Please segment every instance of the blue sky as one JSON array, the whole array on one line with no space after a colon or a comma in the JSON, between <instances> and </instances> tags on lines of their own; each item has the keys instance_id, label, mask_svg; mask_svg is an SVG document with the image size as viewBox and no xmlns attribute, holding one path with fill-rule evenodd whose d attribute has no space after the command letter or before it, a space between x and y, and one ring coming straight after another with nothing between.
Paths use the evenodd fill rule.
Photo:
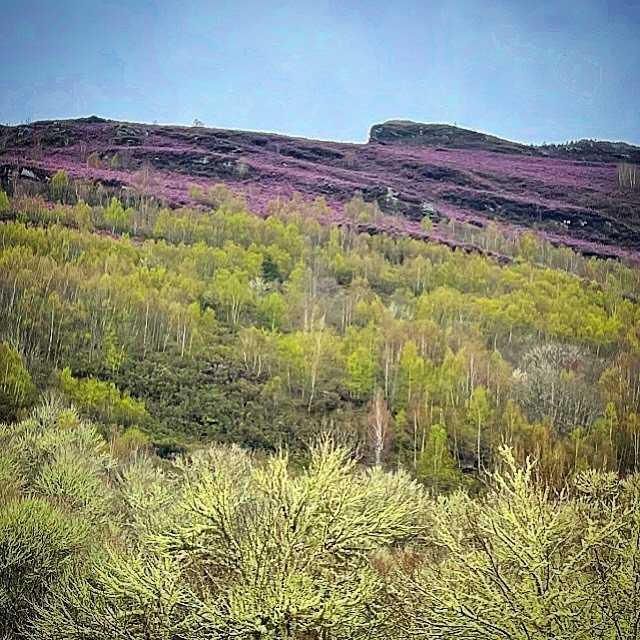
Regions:
<instances>
[{"instance_id":1,"label":"blue sky","mask_svg":"<svg viewBox=\"0 0 640 640\"><path fill-rule=\"evenodd\" d=\"M196 117L209 126L269 131L322 139L364 142L371 124L393 118L452 123L523 142L561 141L585 137L640 142L640 3L591 0L517 1L471 0L396 1L356 0L301 2L259 0L158 2L129 0L41 2L3 0L0 9L0 122L16 123L29 120L69 118L94 114L114 119L189 125Z\"/></svg>"}]
</instances>

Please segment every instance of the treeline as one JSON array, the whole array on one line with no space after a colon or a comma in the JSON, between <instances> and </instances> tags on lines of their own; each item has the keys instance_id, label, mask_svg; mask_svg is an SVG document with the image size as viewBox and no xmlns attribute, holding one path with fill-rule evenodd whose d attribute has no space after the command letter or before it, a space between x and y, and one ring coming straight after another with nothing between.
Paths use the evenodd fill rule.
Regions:
<instances>
[{"instance_id":1,"label":"treeline","mask_svg":"<svg viewBox=\"0 0 640 640\"><path fill-rule=\"evenodd\" d=\"M501 446L508 443L521 463L530 454L539 459L539 474L558 487L573 473L591 467L627 473L637 467L640 450L640 310L634 297L639 271L615 261L587 260L565 249L553 249L528 233L511 242L513 261L508 264L434 243L381 233L372 235L333 217L323 201L273 201L265 218L250 214L243 199L221 186L193 194L200 205L174 211L149 199L126 205L114 197L106 204L66 203L70 183L61 173L51 183L50 201L24 196L0 201L5 222L0 223L0 409L5 420L17 420L36 400L39 391L53 387L72 399L83 413L102 424L104 435L112 439L146 433L163 456L207 440L273 451L284 445L304 457L305 443L325 429L358 443L366 460L391 467L402 466L426 484L450 490L492 466ZM348 207L351 221L380 215L358 197ZM486 230L488 247L502 243L492 226ZM566 264L566 269L542 267L541 263Z\"/></svg>"},{"instance_id":2,"label":"treeline","mask_svg":"<svg viewBox=\"0 0 640 640\"><path fill-rule=\"evenodd\" d=\"M317 439L306 452L307 463L302 469L283 452L263 457L234 446L210 446L169 462L150 455L139 438L104 441L97 428L51 393L23 421L0 427L0 635L17 640L130 640L165 639L326 640L384 638L391 640L463 638L473 640L632 640L640 632L640 478L601 471L581 471L558 493L541 483L536 465L530 462L519 468L509 448L499 450L495 472L481 475L486 487L480 499L459 491L449 496L433 495L403 471L389 472L361 465L352 450L327 437Z\"/></svg>"}]
</instances>

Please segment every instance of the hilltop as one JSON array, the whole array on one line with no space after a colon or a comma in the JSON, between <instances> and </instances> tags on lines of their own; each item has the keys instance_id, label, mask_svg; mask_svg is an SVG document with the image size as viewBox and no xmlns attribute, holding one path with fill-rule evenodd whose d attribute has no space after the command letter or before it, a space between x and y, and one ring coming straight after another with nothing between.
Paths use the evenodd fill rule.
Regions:
<instances>
[{"instance_id":1,"label":"hilltop","mask_svg":"<svg viewBox=\"0 0 640 640\"><path fill-rule=\"evenodd\" d=\"M558 144L528 145L511 141L484 133L446 124L426 124L403 120L391 120L384 123L374 125L370 131L369 142L410 146L437 147L450 149L477 149L485 151L539 157L555 157L573 160L608 163L628 162L635 163L640 162L640 148L623 142L615 142L591 140L586 139Z\"/></svg>"},{"instance_id":2,"label":"hilltop","mask_svg":"<svg viewBox=\"0 0 640 640\"><path fill-rule=\"evenodd\" d=\"M154 186L156 196L177 207L191 204L190 185L208 186L220 180L246 194L253 209L261 211L272 198L300 193L305 198L323 197L338 215L356 191L367 201L376 201L383 212L403 221L418 222L427 214L434 222L462 221L481 226L494 219L508 232L523 227L536 229L555 243L564 243L586 254L636 257L640 251L640 191L625 188L619 184L619 164L640 162L640 148L623 143L582 141L561 145L529 146L453 126L396 121L373 125L365 145L309 140L281 135L197 127L162 126L112 121L93 116L85 119L37 122L13 127L0 127L0 181L6 189L13 178L43 180L62 167L71 177L91 179L114 189L132 189L135 174L143 166L153 167L159 177Z\"/></svg>"}]
</instances>

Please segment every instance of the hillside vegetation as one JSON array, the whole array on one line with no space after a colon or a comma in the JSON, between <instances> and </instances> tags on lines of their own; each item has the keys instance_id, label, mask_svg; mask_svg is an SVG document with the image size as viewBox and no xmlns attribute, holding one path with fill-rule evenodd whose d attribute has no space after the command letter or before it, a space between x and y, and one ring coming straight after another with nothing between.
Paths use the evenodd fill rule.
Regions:
<instances>
[{"instance_id":1,"label":"hillside vegetation","mask_svg":"<svg viewBox=\"0 0 640 640\"><path fill-rule=\"evenodd\" d=\"M103 424L110 439L133 429L144 432L164 456L198 442L215 441L275 452L282 445L301 452L310 437L322 430L337 430L362 444L367 458L390 466L405 465L420 479L455 484L470 472L490 466L501 443L513 444L519 461L534 453L547 480L558 484L575 469L594 466L623 472L635 468L640 454L639 271L615 261L588 259L525 234L508 240L497 228L471 229L477 243L499 249L500 259L411 238L357 231L364 221L383 217L375 206L356 198L345 208L350 224L319 223L327 208L323 201L283 200L271 202L267 218L251 215L243 199L219 185L198 196L205 206L174 210L146 201L127 207L114 198L106 205L54 204L35 197L5 200L6 221L0 224L0 292L4 419L15 419L36 400L39 389L56 388L88 416ZM63 172L52 182L50 198L68 198L69 180Z\"/></svg>"},{"instance_id":2,"label":"hillside vegetation","mask_svg":"<svg viewBox=\"0 0 640 640\"><path fill-rule=\"evenodd\" d=\"M276 639L442 638L539 640L636 639L640 623L640 588L637 568L640 557L640 483L637 475L621 481L613 472L579 472L566 491L555 495L539 483L531 464L518 471L508 449L501 452L502 471L487 477L488 487L480 500L459 492L447 497L430 496L404 473L361 468L348 450L326 439L311 447L307 468L295 472L286 454L273 455L263 461L236 447L213 446L163 465L138 450L126 457L105 444L95 427L50 398L21 423L0 427L1 506L0 511L0 630L5 637L43 640Z\"/></svg>"},{"instance_id":3,"label":"hillside vegetation","mask_svg":"<svg viewBox=\"0 0 640 640\"><path fill-rule=\"evenodd\" d=\"M13 191L16 181L44 183L59 169L65 169L72 178L101 181L124 200L134 191L161 198L175 206L193 206L190 187L195 184L205 189L213 182L221 180L247 195L252 210L264 213L273 199L300 193L308 199L324 196L335 219L342 219L345 205L358 191L367 202L375 202L405 233L414 233L426 212L436 224L468 222L481 227L494 220L507 232L515 232L522 227L535 229L555 244L561 243L583 252L605 257L640 256L640 192L634 177L640 160L640 148L625 144L589 140L539 147L519 144L453 126L395 122L374 125L366 145L301 139L274 134L195 127L162 126L120 122L93 117L79 120L40 122L12 127L0 127L0 188ZM151 179L148 169L153 170L157 179Z\"/></svg>"},{"instance_id":4,"label":"hillside vegetation","mask_svg":"<svg viewBox=\"0 0 640 640\"><path fill-rule=\"evenodd\" d=\"M127 197L59 171L35 195L29 183L17 183L10 197L0 192L0 577L0 631L8 638L89 640L238 638L263 639L411 638L632 639L640 629L640 480L640 270L632 263L587 257L528 232L506 233L494 223L482 228L459 221L436 230L427 215L410 238L375 204L355 195L339 217L321 197L272 199L257 216L244 198L221 184L191 188L192 207L173 207L141 189Z\"/></svg>"}]
</instances>

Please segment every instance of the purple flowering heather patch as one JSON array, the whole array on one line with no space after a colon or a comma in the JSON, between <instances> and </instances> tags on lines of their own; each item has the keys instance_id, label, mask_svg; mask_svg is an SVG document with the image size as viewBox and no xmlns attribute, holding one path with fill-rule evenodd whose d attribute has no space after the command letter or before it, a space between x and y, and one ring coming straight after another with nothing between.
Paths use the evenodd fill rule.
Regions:
<instances>
[{"instance_id":1,"label":"purple flowering heather patch","mask_svg":"<svg viewBox=\"0 0 640 640\"><path fill-rule=\"evenodd\" d=\"M309 200L322 196L340 219L343 205L359 192L367 202L375 200L392 223L391 233L423 234L418 223L426 214L435 221L452 220L481 226L493 219L506 234L524 227L534 229L555 243L563 243L585 252L603 255L626 255L640 251L640 193L622 188L618 182L616 147L613 143L595 143L579 148L581 160L574 159L576 149L526 147L493 139L483 147L477 139L467 145L464 135L447 146L398 142L391 144L374 141L364 144L346 144L293 138L280 135L193 127L168 127L88 119L71 121L43 122L0 129L0 164L39 167L52 173L63 168L72 176L135 189L135 174L144 166L152 167L158 179L154 184L155 194L175 206L193 204L188 190L192 184L204 188L223 181L232 189L245 194L251 209L263 215L270 201L298 193ZM428 234L435 239L439 232Z\"/></svg>"}]
</instances>

